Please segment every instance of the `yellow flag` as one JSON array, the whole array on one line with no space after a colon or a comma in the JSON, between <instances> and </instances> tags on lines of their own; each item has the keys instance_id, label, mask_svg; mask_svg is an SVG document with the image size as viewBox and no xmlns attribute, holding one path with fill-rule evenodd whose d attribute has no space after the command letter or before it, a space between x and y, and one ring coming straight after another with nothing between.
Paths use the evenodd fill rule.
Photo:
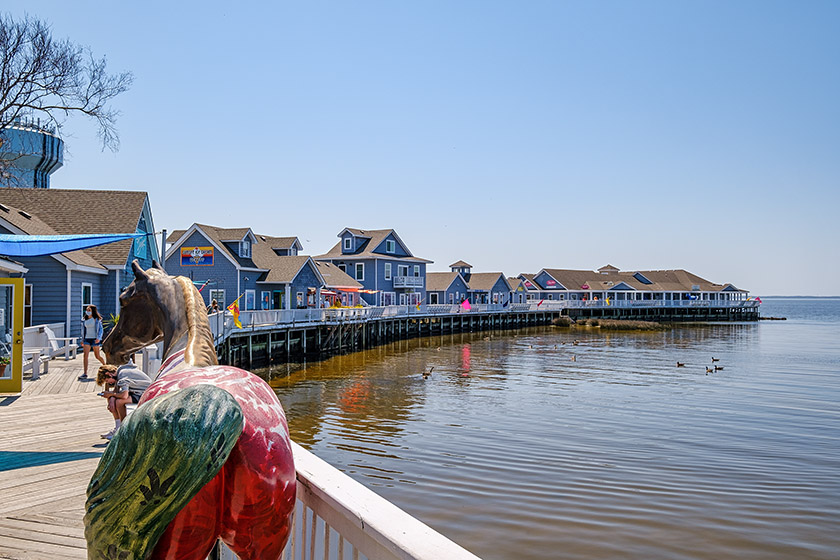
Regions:
<instances>
[{"instance_id":1,"label":"yellow flag","mask_svg":"<svg viewBox=\"0 0 840 560\"><path fill-rule=\"evenodd\" d=\"M238 305L238 297L236 301L226 308L233 314L234 322L237 328L243 328L239 318L240 313Z\"/></svg>"}]
</instances>

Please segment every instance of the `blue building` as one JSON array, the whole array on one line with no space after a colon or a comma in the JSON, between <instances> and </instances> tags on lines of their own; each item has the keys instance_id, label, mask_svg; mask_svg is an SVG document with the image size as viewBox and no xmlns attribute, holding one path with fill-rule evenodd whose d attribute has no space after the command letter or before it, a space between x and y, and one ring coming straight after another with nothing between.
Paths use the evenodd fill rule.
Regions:
<instances>
[{"instance_id":1,"label":"blue building","mask_svg":"<svg viewBox=\"0 0 840 560\"><path fill-rule=\"evenodd\" d=\"M468 298L469 294L469 286L460 273L456 271L449 272L428 272L426 275L426 302L431 305L438 304L458 304Z\"/></svg>"},{"instance_id":2,"label":"blue building","mask_svg":"<svg viewBox=\"0 0 840 560\"><path fill-rule=\"evenodd\" d=\"M0 234L57 235L103 233L147 233L146 237L56 255L33 257L15 257L14 261L25 268L25 276L24 325L64 323L66 336L80 336L83 309L93 303L106 318L119 312L119 293L134 279L130 264L135 258L147 269L159 257L148 196L146 192L17 188L2 188L0 192Z\"/></svg>"},{"instance_id":3,"label":"blue building","mask_svg":"<svg viewBox=\"0 0 840 560\"><path fill-rule=\"evenodd\" d=\"M310 256L300 255L302 247L297 237L275 237L256 234L249 228L223 228L202 224L193 224L189 229L175 231L167 238L171 245L167 250L165 268L169 274L190 277L199 288L207 305L215 298L222 309L241 296L239 307L243 310L291 309L323 306L322 292L325 282L315 262Z\"/></svg>"},{"instance_id":4,"label":"blue building","mask_svg":"<svg viewBox=\"0 0 840 560\"><path fill-rule=\"evenodd\" d=\"M337 235L341 239L328 253L315 257L318 261L331 262L364 286L362 297L368 305L414 305L424 301L426 293L426 265L434 261L415 257L393 229L367 230L346 228Z\"/></svg>"},{"instance_id":5,"label":"blue building","mask_svg":"<svg viewBox=\"0 0 840 560\"><path fill-rule=\"evenodd\" d=\"M50 175L63 165L63 142L55 133L54 128L40 125L40 121L28 121L20 119L11 126L0 131L0 185L21 188L49 188Z\"/></svg>"}]
</instances>

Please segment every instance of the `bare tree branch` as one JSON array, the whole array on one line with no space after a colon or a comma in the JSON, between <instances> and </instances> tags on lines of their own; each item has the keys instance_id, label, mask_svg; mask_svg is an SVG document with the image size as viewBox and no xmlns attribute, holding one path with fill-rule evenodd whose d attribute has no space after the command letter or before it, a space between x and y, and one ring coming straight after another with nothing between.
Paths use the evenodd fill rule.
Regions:
<instances>
[{"instance_id":1,"label":"bare tree branch","mask_svg":"<svg viewBox=\"0 0 840 560\"><path fill-rule=\"evenodd\" d=\"M89 49L75 44L68 39L54 40L50 27L45 22L28 16L18 21L7 15L0 14L0 184L15 156L3 152L4 132L23 118L43 120L55 126L56 134L60 137L64 117L80 113L96 121L103 149L117 150L120 144L116 123L119 112L110 106L110 102L118 95L128 90L134 78L130 72L108 74L105 56L97 59Z\"/></svg>"}]
</instances>

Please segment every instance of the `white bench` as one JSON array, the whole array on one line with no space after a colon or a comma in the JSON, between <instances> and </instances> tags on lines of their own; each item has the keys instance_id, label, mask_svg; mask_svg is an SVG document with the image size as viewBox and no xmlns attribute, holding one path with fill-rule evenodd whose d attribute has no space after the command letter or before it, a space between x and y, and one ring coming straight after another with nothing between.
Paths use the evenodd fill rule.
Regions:
<instances>
[{"instance_id":1,"label":"white bench","mask_svg":"<svg viewBox=\"0 0 840 560\"><path fill-rule=\"evenodd\" d=\"M43 326L40 330L47 338L49 354L50 358L63 354L66 360L75 359L78 347L78 337L56 337L54 332L49 326ZM59 345L59 341L64 344Z\"/></svg>"},{"instance_id":2,"label":"white bench","mask_svg":"<svg viewBox=\"0 0 840 560\"><path fill-rule=\"evenodd\" d=\"M23 359L22 372L31 371L32 373L31 379L35 380L39 378L43 367L43 373L48 373L50 357L48 354L44 354L44 350L39 348L34 349L23 349Z\"/></svg>"}]
</instances>

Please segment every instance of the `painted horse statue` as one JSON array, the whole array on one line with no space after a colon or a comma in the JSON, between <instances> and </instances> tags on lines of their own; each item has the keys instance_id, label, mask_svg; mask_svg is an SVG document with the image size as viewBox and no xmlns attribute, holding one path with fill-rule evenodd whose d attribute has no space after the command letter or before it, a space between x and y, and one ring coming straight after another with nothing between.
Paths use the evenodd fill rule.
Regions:
<instances>
[{"instance_id":1,"label":"painted horse statue","mask_svg":"<svg viewBox=\"0 0 840 560\"><path fill-rule=\"evenodd\" d=\"M135 260L132 264L135 278L120 296L121 311L117 325L102 344L109 363L125 364L132 353L153 342L164 341L164 360L155 380L144 394L136 410L127 418L107 448L87 489L85 528L89 559L104 560L162 559L173 560L205 559L219 538L243 560L278 559L288 538L295 499L295 471L285 414L274 392L261 378L241 369L219 365L202 298L188 278L170 276L156 263L145 272Z\"/></svg>"}]
</instances>

